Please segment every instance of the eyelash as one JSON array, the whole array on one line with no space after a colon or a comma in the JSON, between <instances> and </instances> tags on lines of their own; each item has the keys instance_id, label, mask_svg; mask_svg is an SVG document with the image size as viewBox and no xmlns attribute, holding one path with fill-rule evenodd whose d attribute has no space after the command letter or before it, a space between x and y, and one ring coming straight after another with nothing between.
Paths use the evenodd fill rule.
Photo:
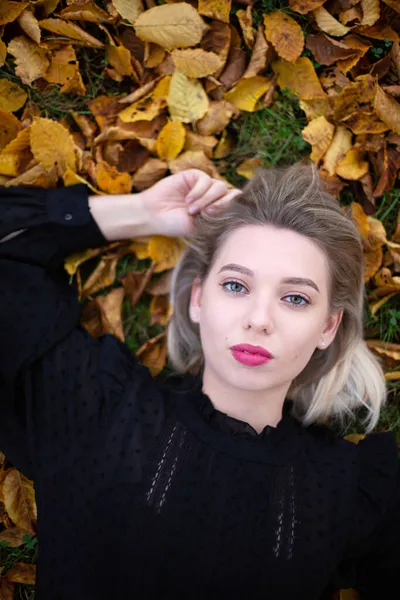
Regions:
<instances>
[{"instance_id":1,"label":"eyelash","mask_svg":"<svg viewBox=\"0 0 400 600\"><path fill-rule=\"evenodd\" d=\"M239 282L234 280L230 280L221 284L219 284L223 289L226 293L232 293L236 295L240 294L240 292L235 292L228 290L225 286L232 283L237 284L244 288L245 286ZM312 303L306 298L300 294L291 294L285 297L294 297L301 298L307 304L292 304L293 306L298 307L303 307Z\"/></svg>"}]
</instances>

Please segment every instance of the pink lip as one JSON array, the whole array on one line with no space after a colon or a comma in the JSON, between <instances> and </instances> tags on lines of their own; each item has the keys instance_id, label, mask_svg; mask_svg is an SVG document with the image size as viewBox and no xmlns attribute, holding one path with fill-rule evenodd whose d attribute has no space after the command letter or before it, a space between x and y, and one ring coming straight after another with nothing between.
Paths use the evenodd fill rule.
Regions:
<instances>
[{"instance_id":1,"label":"pink lip","mask_svg":"<svg viewBox=\"0 0 400 600\"><path fill-rule=\"evenodd\" d=\"M272 359L272 355L265 349L259 346L254 346L246 344L240 344L232 347L231 349L233 356L237 361L243 364L250 366L256 366L267 362Z\"/></svg>"}]
</instances>

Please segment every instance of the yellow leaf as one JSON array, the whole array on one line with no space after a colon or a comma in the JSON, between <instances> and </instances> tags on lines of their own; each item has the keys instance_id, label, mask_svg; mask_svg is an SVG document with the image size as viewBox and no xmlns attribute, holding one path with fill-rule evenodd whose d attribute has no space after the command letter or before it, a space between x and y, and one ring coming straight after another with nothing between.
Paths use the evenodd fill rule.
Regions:
<instances>
[{"instance_id":1,"label":"yellow leaf","mask_svg":"<svg viewBox=\"0 0 400 600\"><path fill-rule=\"evenodd\" d=\"M112 194L127 194L131 193L132 183L131 175L126 172L120 172L114 167L103 161L96 164L96 176L98 187L105 192Z\"/></svg>"},{"instance_id":2,"label":"yellow leaf","mask_svg":"<svg viewBox=\"0 0 400 600\"><path fill-rule=\"evenodd\" d=\"M16 64L15 73L20 77L22 82L29 85L44 74L49 66L49 62L46 56L46 51L35 43L27 38L20 36L12 39L8 45L8 51L15 59Z\"/></svg>"},{"instance_id":3,"label":"yellow leaf","mask_svg":"<svg viewBox=\"0 0 400 600\"><path fill-rule=\"evenodd\" d=\"M218 139L214 136L204 136L196 133L192 131L188 128L186 131L186 135L185 139L184 150L190 150L194 151L199 150L203 151L208 158L213 158L213 150L218 143Z\"/></svg>"},{"instance_id":4,"label":"yellow leaf","mask_svg":"<svg viewBox=\"0 0 400 600\"><path fill-rule=\"evenodd\" d=\"M67 8L61 11L60 17L66 20L73 20L86 21L99 24L100 23L107 23L114 19L113 17L98 6L91 0L86 0L83 2L69 0Z\"/></svg>"},{"instance_id":5,"label":"yellow leaf","mask_svg":"<svg viewBox=\"0 0 400 600\"><path fill-rule=\"evenodd\" d=\"M281 60L272 62L272 70L278 75L278 85L282 88L287 88L292 92L298 94L301 99L307 100L326 97L312 63L307 57L300 57L293 63Z\"/></svg>"},{"instance_id":6,"label":"yellow leaf","mask_svg":"<svg viewBox=\"0 0 400 600\"><path fill-rule=\"evenodd\" d=\"M237 173L242 176L250 180L254 177L256 170L260 167L262 167L262 163L260 158L254 157L255 158L248 159L241 163L236 169Z\"/></svg>"},{"instance_id":7,"label":"yellow leaf","mask_svg":"<svg viewBox=\"0 0 400 600\"><path fill-rule=\"evenodd\" d=\"M65 269L69 275L75 275L79 266L83 263L97 255L102 253L103 248L98 248L94 249L88 249L82 252L72 254L65 259L64 264Z\"/></svg>"},{"instance_id":8,"label":"yellow leaf","mask_svg":"<svg viewBox=\"0 0 400 600\"><path fill-rule=\"evenodd\" d=\"M116 272L119 256L114 254L109 256L103 256L98 264L86 281L81 291L81 296L84 297L91 296L103 288L113 285L116 278Z\"/></svg>"},{"instance_id":9,"label":"yellow leaf","mask_svg":"<svg viewBox=\"0 0 400 600\"><path fill-rule=\"evenodd\" d=\"M121 111L118 115L119 119L126 123L133 123L137 121L152 121L164 109L168 102L162 97L153 98L146 96Z\"/></svg>"},{"instance_id":10,"label":"yellow leaf","mask_svg":"<svg viewBox=\"0 0 400 600\"><path fill-rule=\"evenodd\" d=\"M1 39L0 42L0 67L3 66L4 63L6 58L7 52L7 48L5 44Z\"/></svg>"},{"instance_id":11,"label":"yellow leaf","mask_svg":"<svg viewBox=\"0 0 400 600\"><path fill-rule=\"evenodd\" d=\"M385 378L387 381L391 381L400 379L400 371L394 371L396 372L391 372L385 373Z\"/></svg>"},{"instance_id":12,"label":"yellow leaf","mask_svg":"<svg viewBox=\"0 0 400 600\"><path fill-rule=\"evenodd\" d=\"M215 19L224 23L229 23L230 21L231 0L199 0L198 5L198 12L202 15L210 18Z\"/></svg>"},{"instance_id":13,"label":"yellow leaf","mask_svg":"<svg viewBox=\"0 0 400 600\"><path fill-rule=\"evenodd\" d=\"M44 28L52 32L78 41L87 46L100 48L104 46L104 44L75 24L70 22L66 22L61 19L50 18L48 19L44 19L39 22L40 27Z\"/></svg>"},{"instance_id":14,"label":"yellow leaf","mask_svg":"<svg viewBox=\"0 0 400 600\"><path fill-rule=\"evenodd\" d=\"M400 360L400 344L391 343L378 340L366 340L367 345L373 350L380 354L388 356L396 360Z\"/></svg>"},{"instance_id":15,"label":"yellow leaf","mask_svg":"<svg viewBox=\"0 0 400 600\"><path fill-rule=\"evenodd\" d=\"M253 29L252 8L250 4L245 11L241 9L236 12L236 17L237 17L242 30L244 40L248 48L252 49L254 45L256 34L254 27Z\"/></svg>"},{"instance_id":16,"label":"yellow leaf","mask_svg":"<svg viewBox=\"0 0 400 600\"><path fill-rule=\"evenodd\" d=\"M310 143L312 146L311 159L317 164L325 154L331 144L333 137L335 128L333 124L328 121L324 116L320 116L314 119L303 129L302 134L303 139Z\"/></svg>"},{"instance_id":17,"label":"yellow leaf","mask_svg":"<svg viewBox=\"0 0 400 600\"><path fill-rule=\"evenodd\" d=\"M197 45L208 27L193 6L184 2L178 2L173 4L167 4L153 7L139 15L134 24L135 33L141 40L154 43L167 49L179 48L183 48Z\"/></svg>"},{"instance_id":18,"label":"yellow leaf","mask_svg":"<svg viewBox=\"0 0 400 600\"><path fill-rule=\"evenodd\" d=\"M106 296L98 296L96 300L101 312L101 319L104 332L115 336L124 342L125 340L122 323L122 305L125 295L125 291L123 287L112 289Z\"/></svg>"},{"instance_id":19,"label":"yellow leaf","mask_svg":"<svg viewBox=\"0 0 400 600\"><path fill-rule=\"evenodd\" d=\"M380 16L380 7L379 0L362 0L360 2L363 14L361 25L366 26L371 26L377 22Z\"/></svg>"},{"instance_id":20,"label":"yellow leaf","mask_svg":"<svg viewBox=\"0 0 400 600\"><path fill-rule=\"evenodd\" d=\"M233 115L237 116L240 114L239 110L230 103L224 100L220 101L211 101L209 107L205 116L196 122L196 129L201 136L210 135L222 132L226 127L230 121Z\"/></svg>"},{"instance_id":21,"label":"yellow leaf","mask_svg":"<svg viewBox=\"0 0 400 600\"><path fill-rule=\"evenodd\" d=\"M8 143L15 138L18 133L22 128L21 124L17 118L9 112L0 109L0 150L7 146ZM0 90L1 88L1 81L0 83ZM0 98L0 105L2 101ZM6 101L5 97L3 101Z\"/></svg>"},{"instance_id":22,"label":"yellow leaf","mask_svg":"<svg viewBox=\"0 0 400 600\"><path fill-rule=\"evenodd\" d=\"M378 246L369 251L364 253L364 282L367 283L376 273L381 266L383 258L382 246Z\"/></svg>"},{"instance_id":23,"label":"yellow leaf","mask_svg":"<svg viewBox=\"0 0 400 600\"><path fill-rule=\"evenodd\" d=\"M168 166L172 174L188 169L194 168L202 170L215 179L220 179L225 181L221 176L213 163L206 155L203 151L188 151L181 153L177 158L168 160Z\"/></svg>"},{"instance_id":24,"label":"yellow leaf","mask_svg":"<svg viewBox=\"0 0 400 600\"><path fill-rule=\"evenodd\" d=\"M75 73L78 69L78 65L74 48L70 45L66 45L53 53L51 59L51 63L43 78L47 81L51 83L64 84L71 80Z\"/></svg>"},{"instance_id":25,"label":"yellow leaf","mask_svg":"<svg viewBox=\"0 0 400 600\"><path fill-rule=\"evenodd\" d=\"M171 317L173 313L173 309L169 299L169 295L159 295L153 297L150 304L149 308L150 316L151 314L150 326L157 324L164 326L166 326Z\"/></svg>"},{"instance_id":26,"label":"yellow leaf","mask_svg":"<svg viewBox=\"0 0 400 600\"><path fill-rule=\"evenodd\" d=\"M64 126L57 122L49 119L36 117L31 126L30 140L32 153L41 166L49 172L52 167L56 166L61 177L68 167L74 171L76 170L76 159L74 149L74 142L72 137Z\"/></svg>"},{"instance_id":27,"label":"yellow leaf","mask_svg":"<svg viewBox=\"0 0 400 600\"><path fill-rule=\"evenodd\" d=\"M0 26L15 21L24 10L29 4L28 2L21 2L7 1L3 0L0 4Z\"/></svg>"},{"instance_id":28,"label":"yellow leaf","mask_svg":"<svg viewBox=\"0 0 400 600\"><path fill-rule=\"evenodd\" d=\"M182 239L162 236L151 236L148 247L149 256L154 262L154 273L158 273L173 268L176 264L180 256L186 247L186 243Z\"/></svg>"},{"instance_id":29,"label":"yellow leaf","mask_svg":"<svg viewBox=\"0 0 400 600\"><path fill-rule=\"evenodd\" d=\"M157 141L157 153L160 159L171 159L176 157L182 151L185 140L185 128L181 122L176 120L171 120L163 127L158 136Z\"/></svg>"},{"instance_id":30,"label":"yellow leaf","mask_svg":"<svg viewBox=\"0 0 400 600\"><path fill-rule=\"evenodd\" d=\"M37 510L33 482L25 477L22 473L18 472L14 467L8 471L3 483L4 505L9 516L15 525L27 531L32 535L35 535L36 531Z\"/></svg>"},{"instance_id":31,"label":"yellow leaf","mask_svg":"<svg viewBox=\"0 0 400 600\"><path fill-rule=\"evenodd\" d=\"M20 109L25 103L27 98L27 93L15 83L13 83L8 79L0 79L0 109L9 112L13 112Z\"/></svg>"},{"instance_id":32,"label":"yellow leaf","mask_svg":"<svg viewBox=\"0 0 400 600\"><path fill-rule=\"evenodd\" d=\"M364 152L357 149L350 149L342 159L338 160L336 167L336 174L345 179L354 180L360 180L369 170L369 162L362 160Z\"/></svg>"},{"instance_id":33,"label":"yellow leaf","mask_svg":"<svg viewBox=\"0 0 400 600\"><path fill-rule=\"evenodd\" d=\"M264 22L266 39L273 45L278 55L285 60L292 62L299 58L304 48L304 34L299 24L291 17L280 10L275 11L264 15Z\"/></svg>"},{"instance_id":34,"label":"yellow leaf","mask_svg":"<svg viewBox=\"0 0 400 600\"><path fill-rule=\"evenodd\" d=\"M400 133L400 104L391 96L384 92L380 86L376 84L376 90L374 102L374 107L377 114L391 129L397 133Z\"/></svg>"},{"instance_id":35,"label":"yellow leaf","mask_svg":"<svg viewBox=\"0 0 400 600\"><path fill-rule=\"evenodd\" d=\"M336 166L339 160L344 157L347 152L352 146L352 133L344 127L339 125L336 129L330 146L326 152L323 163L324 168L328 171L329 175L333 176L336 172Z\"/></svg>"},{"instance_id":36,"label":"yellow leaf","mask_svg":"<svg viewBox=\"0 0 400 600\"><path fill-rule=\"evenodd\" d=\"M184 74L175 69L171 79L168 98L168 104L170 116L185 123L193 123L205 115L209 106L209 101L207 95L200 82L195 79L189 78Z\"/></svg>"},{"instance_id":37,"label":"yellow leaf","mask_svg":"<svg viewBox=\"0 0 400 600\"><path fill-rule=\"evenodd\" d=\"M393 292L390 294L380 299L380 300L370 304L369 308L372 315L375 315L381 307L385 304L394 296L398 293L400 292L400 288L399 287L399 292Z\"/></svg>"},{"instance_id":38,"label":"yellow leaf","mask_svg":"<svg viewBox=\"0 0 400 600\"><path fill-rule=\"evenodd\" d=\"M133 24L137 18L144 10L144 8L142 0L111 0L112 4L117 11L121 16L132 24Z\"/></svg>"},{"instance_id":39,"label":"yellow leaf","mask_svg":"<svg viewBox=\"0 0 400 600\"><path fill-rule=\"evenodd\" d=\"M258 104L258 100L262 97L272 84L272 79L260 76L256 76L251 78L243 79L233 88L224 94L224 99L226 100L240 110L251 112L255 112L263 107Z\"/></svg>"},{"instance_id":40,"label":"yellow leaf","mask_svg":"<svg viewBox=\"0 0 400 600\"><path fill-rule=\"evenodd\" d=\"M205 77L214 73L222 66L222 60L214 53L197 48L195 49L173 50L171 53L172 60L177 70L183 73L188 77L195 78L200 78Z\"/></svg>"},{"instance_id":41,"label":"yellow leaf","mask_svg":"<svg viewBox=\"0 0 400 600\"><path fill-rule=\"evenodd\" d=\"M120 75L125 76L130 76L133 72L133 67L131 61L131 54L129 50L123 46L118 46L108 45L106 51L106 56L108 61L115 69Z\"/></svg>"},{"instance_id":42,"label":"yellow leaf","mask_svg":"<svg viewBox=\"0 0 400 600\"><path fill-rule=\"evenodd\" d=\"M367 239L369 233L370 227L368 220L368 217L365 212L363 208L360 204L356 202L351 202L351 215L354 222L360 234L363 239Z\"/></svg>"},{"instance_id":43,"label":"yellow leaf","mask_svg":"<svg viewBox=\"0 0 400 600\"><path fill-rule=\"evenodd\" d=\"M323 31L333 36L343 36L350 31L350 28L343 25L338 21L322 6L314 10L313 13L318 26Z\"/></svg>"},{"instance_id":44,"label":"yellow leaf","mask_svg":"<svg viewBox=\"0 0 400 600\"><path fill-rule=\"evenodd\" d=\"M345 436L344 437L343 439L347 440L355 444L358 444L361 440L365 439L366 435L364 434L349 434Z\"/></svg>"}]
</instances>

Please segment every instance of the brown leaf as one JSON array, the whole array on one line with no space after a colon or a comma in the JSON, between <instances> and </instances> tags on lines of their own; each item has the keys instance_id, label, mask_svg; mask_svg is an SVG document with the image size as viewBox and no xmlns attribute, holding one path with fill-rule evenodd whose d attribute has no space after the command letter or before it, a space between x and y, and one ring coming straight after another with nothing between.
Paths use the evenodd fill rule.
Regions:
<instances>
[{"instance_id":1,"label":"brown leaf","mask_svg":"<svg viewBox=\"0 0 400 600\"><path fill-rule=\"evenodd\" d=\"M218 55L221 61L221 68L215 73L215 77L219 77L219 76L223 70L227 60L230 48L231 36L231 29L229 25L216 20L213 20L209 25L209 30L204 35L200 44L202 49L209 52L213 52Z\"/></svg>"},{"instance_id":2,"label":"brown leaf","mask_svg":"<svg viewBox=\"0 0 400 600\"><path fill-rule=\"evenodd\" d=\"M143 292L148 284L153 273L153 264L145 271L136 271L138 272L131 271L124 276L120 278L120 282L121 282L124 288L131 308L134 308L141 297Z\"/></svg>"},{"instance_id":3,"label":"brown leaf","mask_svg":"<svg viewBox=\"0 0 400 600\"><path fill-rule=\"evenodd\" d=\"M171 317L173 313L172 305L170 303L168 295L157 295L152 298L150 305L149 310L151 317L149 325L152 326L156 324L166 326Z\"/></svg>"},{"instance_id":4,"label":"brown leaf","mask_svg":"<svg viewBox=\"0 0 400 600\"><path fill-rule=\"evenodd\" d=\"M326 152L323 163L324 169L332 176L336 174L336 166L339 160L344 157L347 152L352 146L352 135L350 131L344 127L339 125L336 129L330 146Z\"/></svg>"},{"instance_id":5,"label":"brown leaf","mask_svg":"<svg viewBox=\"0 0 400 600\"><path fill-rule=\"evenodd\" d=\"M208 158L213 158L213 150L218 143L218 139L214 136L203 136L193 132L188 127L186 130L186 135L185 139L184 150L190 150L194 151L199 150L203 151Z\"/></svg>"},{"instance_id":6,"label":"brown leaf","mask_svg":"<svg viewBox=\"0 0 400 600\"><path fill-rule=\"evenodd\" d=\"M10 23L16 20L29 4L28 2L23 2L5 1L3 0L0 5L0 25Z\"/></svg>"},{"instance_id":7,"label":"brown leaf","mask_svg":"<svg viewBox=\"0 0 400 600\"><path fill-rule=\"evenodd\" d=\"M384 160L383 169L381 173L380 178L373 193L373 197L380 197L383 193L391 190L396 182L397 174L400 168L400 153L392 148L388 148L385 144L384 151Z\"/></svg>"},{"instance_id":8,"label":"brown leaf","mask_svg":"<svg viewBox=\"0 0 400 600\"><path fill-rule=\"evenodd\" d=\"M354 58L361 57L363 51L352 48L340 41L332 38L323 33L318 33L307 37L306 47L311 51L316 61L325 65L332 65L338 60L342 60L350 57Z\"/></svg>"},{"instance_id":9,"label":"brown leaf","mask_svg":"<svg viewBox=\"0 0 400 600\"><path fill-rule=\"evenodd\" d=\"M355 32L367 37L374 38L372 39L386 40L394 42L399 42L400 38L396 31L395 31L388 25L384 23L379 22L374 25L370 27L359 27L354 30Z\"/></svg>"},{"instance_id":10,"label":"brown leaf","mask_svg":"<svg viewBox=\"0 0 400 600\"><path fill-rule=\"evenodd\" d=\"M96 164L96 179L98 187L103 191L112 194L127 194L131 193L132 185L132 180L129 173L120 173L115 167L110 165L104 161L102 161Z\"/></svg>"},{"instance_id":11,"label":"brown leaf","mask_svg":"<svg viewBox=\"0 0 400 600\"><path fill-rule=\"evenodd\" d=\"M144 10L144 8L142 0L111 0L113 6L117 11L119 15L130 22L132 24L134 24L137 18Z\"/></svg>"},{"instance_id":12,"label":"brown leaf","mask_svg":"<svg viewBox=\"0 0 400 600\"><path fill-rule=\"evenodd\" d=\"M27 9L19 16L18 20L19 24L24 31L32 40L38 44L40 44L41 40L41 33L40 28L38 22L36 18L33 14L31 10Z\"/></svg>"},{"instance_id":13,"label":"brown leaf","mask_svg":"<svg viewBox=\"0 0 400 600\"><path fill-rule=\"evenodd\" d=\"M36 535L36 528L37 512L33 482L25 477L25 476L14 468L8 471L3 483L4 504L8 514L15 525L27 531L32 535Z\"/></svg>"},{"instance_id":14,"label":"brown leaf","mask_svg":"<svg viewBox=\"0 0 400 600\"><path fill-rule=\"evenodd\" d=\"M392 97L385 93L379 85L376 85L376 90L374 102L374 108L379 117L396 133L400 133L400 104Z\"/></svg>"},{"instance_id":15,"label":"brown leaf","mask_svg":"<svg viewBox=\"0 0 400 600\"><path fill-rule=\"evenodd\" d=\"M225 90L229 90L234 84L241 80L247 67L247 51L232 46L229 53L225 67L219 78L220 83L222 84Z\"/></svg>"},{"instance_id":16,"label":"brown leaf","mask_svg":"<svg viewBox=\"0 0 400 600\"><path fill-rule=\"evenodd\" d=\"M331 35L341 37L339 36L343 36L351 30L337 21L322 5L316 9L313 12L317 24L322 31Z\"/></svg>"},{"instance_id":17,"label":"brown leaf","mask_svg":"<svg viewBox=\"0 0 400 600\"><path fill-rule=\"evenodd\" d=\"M365 40L363 40L355 35L350 34L340 40L342 44L346 45L350 49L361 52L361 55L355 55L348 58L337 61L337 67L344 73L346 73L354 67L370 48L371 44Z\"/></svg>"},{"instance_id":18,"label":"brown leaf","mask_svg":"<svg viewBox=\"0 0 400 600\"><path fill-rule=\"evenodd\" d=\"M66 22L61 19L50 18L39 21L40 28L41 27L59 35L70 38L71 40L75 40L86 46L100 48L104 46L104 44L86 32L80 27L74 23Z\"/></svg>"},{"instance_id":19,"label":"brown leaf","mask_svg":"<svg viewBox=\"0 0 400 600\"><path fill-rule=\"evenodd\" d=\"M145 291L154 296L169 294L171 289L171 282L173 273L173 269L164 272L157 277L152 279L148 284Z\"/></svg>"},{"instance_id":20,"label":"brown leaf","mask_svg":"<svg viewBox=\"0 0 400 600\"><path fill-rule=\"evenodd\" d=\"M299 24L291 17L280 10L263 15L266 39L273 45L278 55L285 60L292 62L296 61L300 56L304 47L304 34Z\"/></svg>"},{"instance_id":21,"label":"brown leaf","mask_svg":"<svg viewBox=\"0 0 400 600\"><path fill-rule=\"evenodd\" d=\"M115 336L123 342L125 341L122 323L122 303L125 295L125 291L123 287L112 289L106 296L98 296L96 300L101 312L101 320L104 332Z\"/></svg>"},{"instance_id":22,"label":"brown leaf","mask_svg":"<svg viewBox=\"0 0 400 600\"><path fill-rule=\"evenodd\" d=\"M246 10L238 10L236 13L236 17L238 18L239 22L242 32L244 40L248 48L251 49L253 48L255 40L255 35L256 33L253 27L252 8L250 4Z\"/></svg>"},{"instance_id":23,"label":"brown leaf","mask_svg":"<svg viewBox=\"0 0 400 600\"><path fill-rule=\"evenodd\" d=\"M167 353L166 332L164 331L144 344L136 353L136 358L142 363L149 368L151 374L154 376L161 372L165 365L167 357Z\"/></svg>"},{"instance_id":24,"label":"brown leaf","mask_svg":"<svg viewBox=\"0 0 400 600\"><path fill-rule=\"evenodd\" d=\"M14 600L15 595L14 597L15 584L7 580L7 578L3 576L0 576L0 596L1 600Z\"/></svg>"},{"instance_id":25,"label":"brown leaf","mask_svg":"<svg viewBox=\"0 0 400 600\"><path fill-rule=\"evenodd\" d=\"M15 59L16 65L15 72L23 83L30 85L34 81L40 77L47 71L49 64L45 50L32 41L22 36L19 36L12 39L8 45L7 50Z\"/></svg>"},{"instance_id":26,"label":"brown leaf","mask_svg":"<svg viewBox=\"0 0 400 600\"><path fill-rule=\"evenodd\" d=\"M0 109L0 150L5 147L6 147L8 143L14 139L18 133L22 128L20 123L16 117L9 112ZM0 105L4 106L5 104L7 107L7 100L5 97L3 102L0 96ZM0 90L1 88L1 81L0 83Z\"/></svg>"},{"instance_id":27,"label":"brown leaf","mask_svg":"<svg viewBox=\"0 0 400 600\"><path fill-rule=\"evenodd\" d=\"M168 166L172 174L174 174L187 169L197 168L203 171L212 177L218 179L223 179L216 168L213 162L207 157L203 151L199 150L195 151L187 151L183 152L176 158L168 161Z\"/></svg>"},{"instance_id":28,"label":"brown leaf","mask_svg":"<svg viewBox=\"0 0 400 600\"><path fill-rule=\"evenodd\" d=\"M7 542L8 547L14 548L23 545L25 542L23 538L28 533L30 533L26 530L22 529L18 527L13 527L4 530L0 534L0 542L4 541Z\"/></svg>"},{"instance_id":29,"label":"brown leaf","mask_svg":"<svg viewBox=\"0 0 400 600\"><path fill-rule=\"evenodd\" d=\"M223 100L221 101L211 101L209 105L209 109L204 117L196 122L196 129L199 134L204 135L211 135L221 133L229 123L232 117L237 118L240 113L238 109L229 102Z\"/></svg>"},{"instance_id":30,"label":"brown leaf","mask_svg":"<svg viewBox=\"0 0 400 600\"><path fill-rule=\"evenodd\" d=\"M74 3L72 3L60 12L59 16L63 19L77 20L95 23L107 23L115 20L112 16L101 8L91 0L84 0L84 3L78 1Z\"/></svg>"},{"instance_id":31,"label":"brown leaf","mask_svg":"<svg viewBox=\"0 0 400 600\"><path fill-rule=\"evenodd\" d=\"M180 72L184 73L187 77L196 78L201 78L216 73L223 65L221 59L213 52L207 52L199 48L193 49L184 49L182 50L176 49L171 52L171 56L175 66Z\"/></svg>"},{"instance_id":32,"label":"brown leaf","mask_svg":"<svg viewBox=\"0 0 400 600\"><path fill-rule=\"evenodd\" d=\"M398 2L398 0L383 0L384 3L394 10L400 13L400 6Z\"/></svg>"},{"instance_id":33,"label":"brown leaf","mask_svg":"<svg viewBox=\"0 0 400 600\"><path fill-rule=\"evenodd\" d=\"M104 288L110 286L115 282L117 265L119 259L118 255L111 254L113 255L103 255L99 263L86 281L81 292L81 297L93 296L95 293Z\"/></svg>"},{"instance_id":34,"label":"brown leaf","mask_svg":"<svg viewBox=\"0 0 400 600\"><path fill-rule=\"evenodd\" d=\"M133 176L132 181L133 187L138 191L142 191L149 188L162 178L166 173L168 169L168 166L166 162L156 158L149 158L144 165L137 170Z\"/></svg>"},{"instance_id":35,"label":"brown leaf","mask_svg":"<svg viewBox=\"0 0 400 600\"><path fill-rule=\"evenodd\" d=\"M253 178L258 168L263 166L260 157L253 157L255 158L248 159L243 162L236 168L236 172L240 175L250 180Z\"/></svg>"},{"instance_id":36,"label":"brown leaf","mask_svg":"<svg viewBox=\"0 0 400 600\"><path fill-rule=\"evenodd\" d=\"M360 0L360 2L363 14L362 25L365 26L371 26L375 24L378 20L380 16L380 7L379 0Z\"/></svg>"},{"instance_id":37,"label":"brown leaf","mask_svg":"<svg viewBox=\"0 0 400 600\"><path fill-rule=\"evenodd\" d=\"M59 84L65 84L73 77L79 66L76 57L75 51L71 45L67 45L55 51L52 55L50 65L43 77L46 81Z\"/></svg>"},{"instance_id":38,"label":"brown leaf","mask_svg":"<svg viewBox=\"0 0 400 600\"><path fill-rule=\"evenodd\" d=\"M373 350L379 354L388 356L396 360L396 361L400 360L400 344L391 343L378 340L365 340L370 349Z\"/></svg>"},{"instance_id":39,"label":"brown leaf","mask_svg":"<svg viewBox=\"0 0 400 600\"><path fill-rule=\"evenodd\" d=\"M256 38L249 64L244 73L242 78L248 78L253 77L260 74L265 69L267 65L268 55L269 46L265 38L262 24L260 23L258 26Z\"/></svg>"},{"instance_id":40,"label":"brown leaf","mask_svg":"<svg viewBox=\"0 0 400 600\"><path fill-rule=\"evenodd\" d=\"M10 582L23 584L34 585L36 581L36 565L17 562L12 565L7 571L5 576Z\"/></svg>"}]
</instances>

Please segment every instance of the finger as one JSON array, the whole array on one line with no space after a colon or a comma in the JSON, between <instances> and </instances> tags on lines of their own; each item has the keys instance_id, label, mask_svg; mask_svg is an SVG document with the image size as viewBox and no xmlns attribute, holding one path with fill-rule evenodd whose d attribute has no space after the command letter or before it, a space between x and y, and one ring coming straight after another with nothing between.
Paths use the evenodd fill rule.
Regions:
<instances>
[{"instance_id":1,"label":"finger","mask_svg":"<svg viewBox=\"0 0 400 600\"><path fill-rule=\"evenodd\" d=\"M186 202L189 203L196 201L204 195L212 184L213 180L210 176L203 172L201 172L201 175L189 193L186 198Z\"/></svg>"},{"instance_id":2,"label":"finger","mask_svg":"<svg viewBox=\"0 0 400 600\"><path fill-rule=\"evenodd\" d=\"M205 207L205 212L210 213L208 214L213 214L218 212L227 206L237 195L241 194L241 191L235 189L228 192L221 198Z\"/></svg>"},{"instance_id":3,"label":"finger","mask_svg":"<svg viewBox=\"0 0 400 600\"><path fill-rule=\"evenodd\" d=\"M191 204L189 208L189 213L192 214L201 210L212 203L221 198L226 194L227 190L227 185L225 182L218 180L213 180L212 184L203 196L196 201L196 202Z\"/></svg>"}]
</instances>

